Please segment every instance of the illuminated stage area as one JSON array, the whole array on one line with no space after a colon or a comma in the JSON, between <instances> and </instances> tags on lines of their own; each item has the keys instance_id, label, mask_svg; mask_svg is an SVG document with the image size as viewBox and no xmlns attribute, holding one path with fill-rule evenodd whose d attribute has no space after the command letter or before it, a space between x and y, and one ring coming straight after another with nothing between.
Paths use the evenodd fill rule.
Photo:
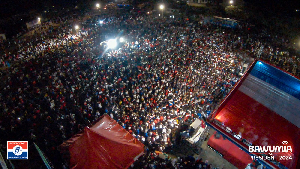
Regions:
<instances>
[{"instance_id":1,"label":"illuminated stage area","mask_svg":"<svg viewBox=\"0 0 300 169\"><path fill-rule=\"evenodd\" d=\"M256 61L251 67L248 72L235 87L223 102L217 111L212 116L209 120L209 124L227 136L238 145L246 150L249 150L248 146L259 146L262 148L265 146L271 146L270 148L274 146L279 146L276 151L270 153L266 152L262 153L274 156L276 161L288 168L296 168L298 158L299 158L300 147L299 143L300 137L300 112L300 81L292 76L262 61ZM286 148L291 148L292 152L285 152ZM259 155L257 152L251 152ZM272 165L272 162L268 162ZM268 149L272 151L273 149Z\"/></svg>"}]
</instances>

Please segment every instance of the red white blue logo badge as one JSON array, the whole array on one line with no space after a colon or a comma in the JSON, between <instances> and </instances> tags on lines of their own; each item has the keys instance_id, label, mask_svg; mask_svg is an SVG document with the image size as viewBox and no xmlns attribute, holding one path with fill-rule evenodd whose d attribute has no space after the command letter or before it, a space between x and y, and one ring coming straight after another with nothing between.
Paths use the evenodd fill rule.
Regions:
<instances>
[{"instance_id":1,"label":"red white blue logo badge","mask_svg":"<svg viewBox=\"0 0 300 169\"><path fill-rule=\"evenodd\" d=\"M28 159L28 141L7 141L7 159L20 159L25 160L23 159Z\"/></svg>"}]
</instances>

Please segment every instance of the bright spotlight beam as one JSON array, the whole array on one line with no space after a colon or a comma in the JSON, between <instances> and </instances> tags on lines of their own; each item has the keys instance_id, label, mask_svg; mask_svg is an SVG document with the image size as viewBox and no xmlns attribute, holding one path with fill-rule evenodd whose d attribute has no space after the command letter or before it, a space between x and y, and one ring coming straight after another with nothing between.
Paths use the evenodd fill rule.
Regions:
<instances>
[{"instance_id":1,"label":"bright spotlight beam","mask_svg":"<svg viewBox=\"0 0 300 169\"><path fill-rule=\"evenodd\" d=\"M158 7L162 10L165 8L163 4L162 4Z\"/></svg>"},{"instance_id":2,"label":"bright spotlight beam","mask_svg":"<svg viewBox=\"0 0 300 169\"><path fill-rule=\"evenodd\" d=\"M111 39L107 41L107 45L109 49L115 49L117 46L117 40L115 39Z\"/></svg>"},{"instance_id":3,"label":"bright spotlight beam","mask_svg":"<svg viewBox=\"0 0 300 169\"><path fill-rule=\"evenodd\" d=\"M120 41L122 44L125 40L122 36L119 41Z\"/></svg>"}]
</instances>

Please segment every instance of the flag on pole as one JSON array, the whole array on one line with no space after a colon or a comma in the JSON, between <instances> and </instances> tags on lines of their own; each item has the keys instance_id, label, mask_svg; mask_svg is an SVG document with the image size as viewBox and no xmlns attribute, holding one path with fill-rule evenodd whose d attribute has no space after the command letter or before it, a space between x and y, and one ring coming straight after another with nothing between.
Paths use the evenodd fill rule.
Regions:
<instances>
[{"instance_id":1,"label":"flag on pole","mask_svg":"<svg viewBox=\"0 0 300 169\"><path fill-rule=\"evenodd\" d=\"M2 168L4 169L8 169L6 164L4 160L1 152L0 153L0 163Z\"/></svg>"},{"instance_id":2,"label":"flag on pole","mask_svg":"<svg viewBox=\"0 0 300 169\"><path fill-rule=\"evenodd\" d=\"M51 169L51 167L49 163L43 153L38 146L34 143L34 145L38 152L44 163L47 168L47 169Z\"/></svg>"}]
</instances>

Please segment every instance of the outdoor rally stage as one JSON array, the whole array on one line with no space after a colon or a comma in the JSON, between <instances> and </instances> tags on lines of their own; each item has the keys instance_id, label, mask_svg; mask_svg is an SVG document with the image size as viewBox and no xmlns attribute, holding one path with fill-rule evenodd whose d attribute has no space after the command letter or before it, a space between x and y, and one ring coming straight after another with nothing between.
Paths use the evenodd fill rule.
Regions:
<instances>
[{"instance_id":1,"label":"outdoor rally stage","mask_svg":"<svg viewBox=\"0 0 300 169\"><path fill-rule=\"evenodd\" d=\"M269 155L274 157L274 160L269 160L266 158L259 161L268 168L279 168L280 167L292 169L300 168L299 158L300 148L299 142L300 138L300 80L293 76L263 61L259 60L254 62L246 73L236 85L234 88L221 104L219 108L208 118L207 123L242 149L250 154L262 157ZM249 146L259 146L255 148L263 148L265 145L268 150L261 153L255 151L249 152ZM277 151L273 151L273 146L277 146Z\"/></svg>"}]
</instances>

